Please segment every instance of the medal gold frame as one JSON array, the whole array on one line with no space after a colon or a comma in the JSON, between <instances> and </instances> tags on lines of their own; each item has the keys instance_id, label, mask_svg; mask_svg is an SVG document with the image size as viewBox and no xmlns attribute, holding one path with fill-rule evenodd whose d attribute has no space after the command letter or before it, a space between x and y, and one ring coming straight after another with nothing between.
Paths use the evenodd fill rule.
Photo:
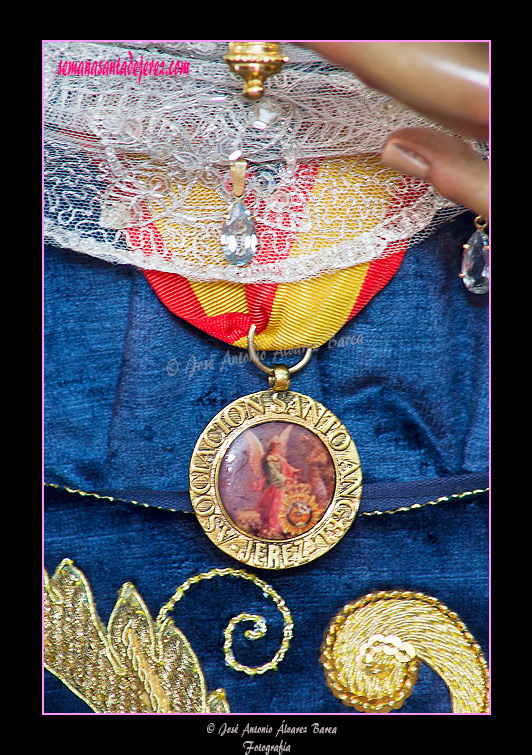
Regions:
<instances>
[{"instance_id":1,"label":"medal gold frame","mask_svg":"<svg viewBox=\"0 0 532 755\"><path fill-rule=\"evenodd\" d=\"M284 569L296 567L316 559L334 547L349 529L358 511L362 486L362 473L357 449L346 428L336 416L320 403L305 395L289 390L270 389L238 398L220 411L207 426L199 438L193 452L190 467L190 494L193 507L200 524L211 541L226 554L252 567L268 569ZM308 528L297 535L297 521L280 535L247 530L230 515L226 496L221 483L222 465L227 463L229 451L235 441L251 430L263 434L279 427L260 427L268 423L280 423L306 429L294 432L305 440L305 431L311 447L314 442L322 459L330 456L329 470L333 472L328 503L322 503L318 517L316 498L310 485L299 485L299 491L305 502L304 510L309 511ZM250 490L252 486L249 467L242 478L242 487ZM298 485L296 483L285 500L297 499ZM238 484L239 476L236 472L233 477L234 487ZM245 454L240 467L248 461Z\"/></svg>"}]
</instances>

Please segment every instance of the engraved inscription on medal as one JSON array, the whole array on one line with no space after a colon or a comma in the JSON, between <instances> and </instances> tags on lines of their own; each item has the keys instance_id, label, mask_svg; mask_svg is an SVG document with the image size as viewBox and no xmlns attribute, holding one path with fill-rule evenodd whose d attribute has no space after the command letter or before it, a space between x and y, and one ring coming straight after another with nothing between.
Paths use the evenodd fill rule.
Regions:
<instances>
[{"instance_id":1,"label":"engraved inscription on medal","mask_svg":"<svg viewBox=\"0 0 532 755\"><path fill-rule=\"evenodd\" d=\"M295 392L267 390L239 398L216 415L199 438L193 453L190 469L190 493L195 512L205 532L215 545L238 560L255 567L270 569L291 568L315 559L335 545L350 527L359 507L362 477L357 450L345 427L335 415L313 399Z\"/></svg>"}]
</instances>

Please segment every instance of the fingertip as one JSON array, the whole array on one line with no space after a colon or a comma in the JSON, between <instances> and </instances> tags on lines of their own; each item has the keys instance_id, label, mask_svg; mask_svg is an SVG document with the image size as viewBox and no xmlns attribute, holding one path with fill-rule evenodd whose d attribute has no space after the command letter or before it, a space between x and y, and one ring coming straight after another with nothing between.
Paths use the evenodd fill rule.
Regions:
<instances>
[{"instance_id":1,"label":"fingertip","mask_svg":"<svg viewBox=\"0 0 532 755\"><path fill-rule=\"evenodd\" d=\"M443 196L452 201L487 217L489 213L489 163L473 150L470 145L453 136L429 129L405 129L392 134L388 139L382 152L381 158L384 164L399 172L424 179L429 183Z\"/></svg>"}]
</instances>

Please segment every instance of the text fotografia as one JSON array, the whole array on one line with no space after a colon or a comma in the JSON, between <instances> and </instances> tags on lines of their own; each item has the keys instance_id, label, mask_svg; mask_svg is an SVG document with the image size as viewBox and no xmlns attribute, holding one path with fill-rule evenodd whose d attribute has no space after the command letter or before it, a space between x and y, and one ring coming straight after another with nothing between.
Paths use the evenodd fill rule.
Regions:
<instances>
[{"instance_id":1,"label":"text fotografia","mask_svg":"<svg viewBox=\"0 0 532 755\"><path fill-rule=\"evenodd\" d=\"M291 746L283 740L275 744L256 743L252 740L243 741L243 746L245 755L250 755L255 752L265 753L265 755L282 755L282 753L289 753L291 750Z\"/></svg>"},{"instance_id":2,"label":"text fotografia","mask_svg":"<svg viewBox=\"0 0 532 755\"><path fill-rule=\"evenodd\" d=\"M144 60L142 53L139 60L134 60L130 50L128 54L129 58L123 59L119 56L114 60L82 61L59 60L57 75L70 76L137 76L139 84L143 76L166 76L185 75L189 73L190 63L187 61L173 60L169 62L158 60Z\"/></svg>"}]
</instances>

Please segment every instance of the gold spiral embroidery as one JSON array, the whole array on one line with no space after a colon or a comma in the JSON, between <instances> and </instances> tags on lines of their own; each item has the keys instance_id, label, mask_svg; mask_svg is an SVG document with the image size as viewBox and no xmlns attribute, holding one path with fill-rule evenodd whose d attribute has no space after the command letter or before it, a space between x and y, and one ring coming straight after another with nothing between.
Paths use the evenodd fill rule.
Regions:
<instances>
[{"instance_id":1,"label":"gold spiral embroidery","mask_svg":"<svg viewBox=\"0 0 532 755\"><path fill-rule=\"evenodd\" d=\"M191 586L205 579L211 579L217 576L231 576L244 579L252 582L262 590L265 597L269 597L273 600L281 614L284 622L283 639L277 652L269 662L257 667L250 667L237 662L232 651L232 638L233 632L238 623L245 621L254 621L254 629L245 631L244 635L247 639L256 640L263 636L268 629L264 618L258 615L244 613L232 618L224 632L224 654L227 665L237 671L243 672L249 675L263 674L270 670L274 670L283 659L291 641L293 629L293 622L290 612L281 596L268 584L254 575L244 571L230 568L216 569L193 576L177 589L173 596L160 610L157 621L161 622Z\"/></svg>"},{"instance_id":2,"label":"gold spiral embroidery","mask_svg":"<svg viewBox=\"0 0 532 755\"><path fill-rule=\"evenodd\" d=\"M485 713L488 709L488 668L480 648L459 617L436 599L421 593L392 591L372 593L344 607L333 620L327 632L322 646L321 659L327 682L333 694L346 704L362 712L388 712L393 708L400 708L413 689L421 662L425 662L442 677L450 690L453 713Z\"/></svg>"},{"instance_id":3,"label":"gold spiral embroidery","mask_svg":"<svg viewBox=\"0 0 532 755\"><path fill-rule=\"evenodd\" d=\"M106 629L98 617L89 583L83 574L70 559L64 559L50 580L45 571L44 598L44 665L97 713L163 713L174 712L191 713L230 712L224 691L220 689L208 694L201 666L188 641L170 618L154 623L147 607L133 585L129 583L123 585Z\"/></svg>"}]
</instances>

